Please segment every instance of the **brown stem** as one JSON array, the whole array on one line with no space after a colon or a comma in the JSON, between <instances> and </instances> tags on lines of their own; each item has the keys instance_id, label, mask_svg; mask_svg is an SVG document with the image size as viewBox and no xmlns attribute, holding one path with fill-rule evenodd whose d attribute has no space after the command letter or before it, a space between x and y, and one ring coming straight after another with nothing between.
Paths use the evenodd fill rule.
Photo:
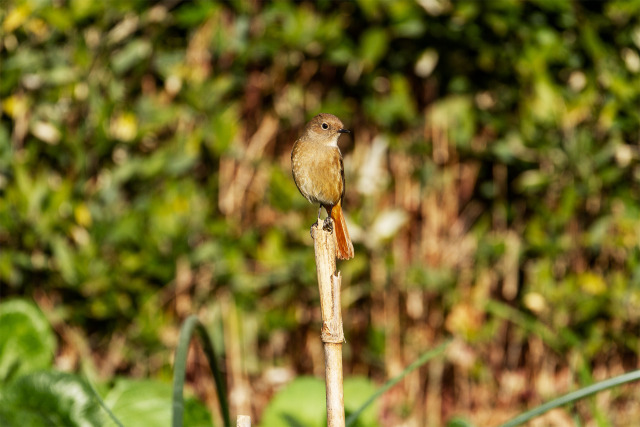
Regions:
<instances>
[{"instance_id":1,"label":"brown stem","mask_svg":"<svg viewBox=\"0 0 640 427\"><path fill-rule=\"evenodd\" d=\"M324 346L325 360L326 393L327 415L327 427L344 427L345 421L343 390L342 347L344 340L340 300L341 276L336 270L336 244L333 234L323 229L323 221L319 220L312 228L311 234L314 240L314 246L320 297L322 320L321 338Z\"/></svg>"}]
</instances>

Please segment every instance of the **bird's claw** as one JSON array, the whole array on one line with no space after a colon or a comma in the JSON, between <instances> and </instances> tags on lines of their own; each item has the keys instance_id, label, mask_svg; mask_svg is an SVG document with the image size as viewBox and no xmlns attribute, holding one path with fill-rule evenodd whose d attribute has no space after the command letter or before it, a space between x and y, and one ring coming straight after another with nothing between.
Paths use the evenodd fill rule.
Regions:
<instances>
[{"instance_id":1,"label":"bird's claw","mask_svg":"<svg viewBox=\"0 0 640 427\"><path fill-rule=\"evenodd\" d=\"M331 233L333 232L333 221L331 217L330 217L326 219L325 220L323 224L323 230L328 232Z\"/></svg>"}]
</instances>

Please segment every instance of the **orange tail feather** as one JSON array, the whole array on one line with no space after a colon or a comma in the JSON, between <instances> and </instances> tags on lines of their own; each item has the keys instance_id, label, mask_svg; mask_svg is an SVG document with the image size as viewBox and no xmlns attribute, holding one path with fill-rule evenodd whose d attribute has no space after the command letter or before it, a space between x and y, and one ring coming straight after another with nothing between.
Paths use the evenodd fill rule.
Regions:
<instances>
[{"instance_id":1,"label":"orange tail feather","mask_svg":"<svg viewBox=\"0 0 640 427\"><path fill-rule=\"evenodd\" d=\"M333 220L335 233L337 244L337 258L347 260L354 257L354 250L340 204L336 204L332 209L330 215Z\"/></svg>"}]
</instances>

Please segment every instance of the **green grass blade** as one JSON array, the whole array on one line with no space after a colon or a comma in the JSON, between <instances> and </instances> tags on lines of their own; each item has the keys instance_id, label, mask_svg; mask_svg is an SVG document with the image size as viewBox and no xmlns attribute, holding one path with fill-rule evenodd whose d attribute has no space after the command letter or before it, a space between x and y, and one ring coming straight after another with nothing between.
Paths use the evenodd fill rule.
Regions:
<instances>
[{"instance_id":1,"label":"green grass blade","mask_svg":"<svg viewBox=\"0 0 640 427\"><path fill-rule=\"evenodd\" d=\"M450 342L450 339L437 347L424 353L421 357L416 360L406 368L397 376L389 380L379 389L357 410L350 415L346 421L346 427L353 425L356 421L359 415L374 401L400 381L407 375L413 371L426 363L430 360L442 354Z\"/></svg>"},{"instance_id":2,"label":"green grass blade","mask_svg":"<svg viewBox=\"0 0 640 427\"><path fill-rule=\"evenodd\" d=\"M197 332L214 378L219 403L224 425L231 426L229 410L223 377L217 365L213 345L204 327L199 321L196 315L191 315L184 322L181 328L180 335L175 357L173 387L173 408L172 427L181 427L183 423L184 404L183 391L186 372L186 365L189 346L194 330Z\"/></svg>"},{"instance_id":3,"label":"green grass blade","mask_svg":"<svg viewBox=\"0 0 640 427\"><path fill-rule=\"evenodd\" d=\"M599 382L567 394L537 407L514 418L500 427L514 427L522 424L550 410L579 400L610 388L616 387L629 382L640 380L640 370L636 370L622 375Z\"/></svg>"},{"instance_id":4,"label":"green grass blade","mask_svg":"<svg viewBox=\"0 0 640 427\"><path fill-rule=\"evenodd\" d=\"M216 362L216 358L212 342L204 326L199 321L197 324L197 332L199 333L204 352L208 360L214 378L219 405L223 420L225 426L231 426L231 422L224 378Z\"/></svg>"},{"instance_id":5,"label":"green grass blade","mask_svg":"<svg viewBox=\"0 0 640 427\"><path fill-rule=\"evenodd\" d=\"M562 353L562 347L556 332L553 331L537 319L514 308L506 304L493 300L488 300L485 306L485 310L489 313L506 320L512 323L522 329L528 332L533 333L542 339L545 344L558 353Z\"/></svg>"},{"instance_id":6,"label":"green grass blade","mask_svg":"<svg viewBox=\"0 0 640 427\"><path fill-rule=\"evenodd\" d=\"M88 377L85 372L85 380L97 401L102 408L109 416L112 421L119 427L124 427L123 425L113 413L103 400Z\"/></svg>"},{"instance_id":7,"label":"green grass blade","mask_svg":"<svg viewBox=\"0 0 640 427\"><path fill-rule=\"evenodd\" d=\"M181 427L183 424L184 402L183 397L183 391L186 372L186 365L189 345L195 324L198 322L197 316L193 315L185 320L181 328L178 345L176 351L174 367L173 392L172 405L173 412L172 427Z\"/></svg>"}]
</instances>

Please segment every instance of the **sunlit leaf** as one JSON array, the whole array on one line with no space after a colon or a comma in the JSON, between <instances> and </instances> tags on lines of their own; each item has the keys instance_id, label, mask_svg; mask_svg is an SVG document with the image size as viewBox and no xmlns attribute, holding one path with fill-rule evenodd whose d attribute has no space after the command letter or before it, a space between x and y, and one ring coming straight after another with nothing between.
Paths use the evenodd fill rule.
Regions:
<instances>
[{"instance_id":1,"label":"sunlit leaf","mask_svg":"<svg viewBox=\"0 0 640 427\"><path fill-rule=\"evenodd\" d=\"M25 374L50 367L56 351L56 341L48 321L35 305L25 300L15 299L0 302L0 379L7 381Z\"/></svg>"},{"instance_id":2,"label":"sunlit leaf","mask_svg":"<svg viewBox=\"0 0 640 427\"><path fill-rule=\"evenodd\" d=\"M0 424L7 426L31 426L48 425L77 427L102 426L104 422L103 414L89 387L75 375L51 371L45 371L24 376L9 385L5 385L0 388Z\"/></svg>"},{"instance_id":3,"label":"sunlit leaf","mask_svg":"<svg viewBox=\"0 0 640 427\"><path fill-rule=\"evenodd\" d=\"M105 397L104 402L112 411L117 418L124 426L147 425L170 425L172 410L172 391L171 384L153 380L137 380L119 379ZM184 426L205 426L210 427L212 423L210 415L204 406L193 399L186 399Z\"/></svg>"}]
</instances>

